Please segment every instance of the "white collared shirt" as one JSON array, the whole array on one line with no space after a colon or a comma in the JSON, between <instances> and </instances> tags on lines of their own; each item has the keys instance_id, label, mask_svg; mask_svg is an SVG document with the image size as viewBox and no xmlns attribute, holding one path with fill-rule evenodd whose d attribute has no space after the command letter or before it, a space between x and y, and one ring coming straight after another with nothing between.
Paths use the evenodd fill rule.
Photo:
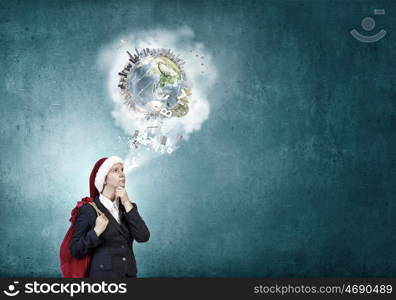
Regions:
<instances>
[{"instance_id":1,"label":"white collared shirt","mask_svg":"<svg viewBox=\"0 0 396 300\"><path fill-rule=\"evenodd\" d=\"M112 215L117 221L119 223L120 223L119 212L119 201L120 200L116 199L113 201L104 196L105 195L100 194L99 197L99 198L101 202L109 211Z\"/></svg>"}]
</instances>

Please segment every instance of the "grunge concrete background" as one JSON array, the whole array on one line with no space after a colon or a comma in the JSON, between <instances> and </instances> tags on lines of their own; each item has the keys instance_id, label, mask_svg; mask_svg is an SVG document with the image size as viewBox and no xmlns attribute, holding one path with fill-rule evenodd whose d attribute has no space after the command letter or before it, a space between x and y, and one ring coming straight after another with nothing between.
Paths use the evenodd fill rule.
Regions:
<instances>
[{"instance_id":1,"label":"grunge concrete background","mask_svg":"<svg viewBox=\"0 0 396 300\"><path fill-rule=\"evenodd\" d=\"M184 25L194 30L196 41L204 43L218 69L219 77L210 95L211 112L208 121L171 155L158 158L127 176L127 189L151 231L151 239L146 244L134 244L139 277L229 277L396 276L395 132L396 122L395 22L396 4L389 1L119 1L0 1L0 75L1 125L0 276L60 277L58 253L60 244L69 225L70 211L77 201L88 194L88 177L95 160L110 155L124 156L128 150L125 144L117 143L117 136L123 134L110 115L112 104L105 86L107 73L99 70L97 59L100 49L122 35L138 30L161 28L175 30ZM382 40L370 44L357 41L348 32L354 28L364 34L360 21L370 15L376 20L376 27L369 35L384 29L388 32ZM374 16L373 9L385 9L386 14Z\"/></svg>"}]
</instances>

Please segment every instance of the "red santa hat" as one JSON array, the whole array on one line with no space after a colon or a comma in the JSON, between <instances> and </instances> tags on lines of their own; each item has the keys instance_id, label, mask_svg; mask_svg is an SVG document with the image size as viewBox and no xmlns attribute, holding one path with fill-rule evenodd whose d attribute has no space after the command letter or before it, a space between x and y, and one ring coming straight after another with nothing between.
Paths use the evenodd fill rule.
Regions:
<instances>
[{"instance_id":1,"label":"red santa hat","mask_svg":"<svg viewBox=\"0 0 396 300\"><path fill-rule=\"evenodd\" d=\"M95 164L90 176L89 182L90 184L90 198L94 198L102 192L105 181L106 176L111 169L114 164L119 163L124 163L122 159L116 156L109 156L111 157L107 157L99 159Z\"/></svg>"}]
</instances>

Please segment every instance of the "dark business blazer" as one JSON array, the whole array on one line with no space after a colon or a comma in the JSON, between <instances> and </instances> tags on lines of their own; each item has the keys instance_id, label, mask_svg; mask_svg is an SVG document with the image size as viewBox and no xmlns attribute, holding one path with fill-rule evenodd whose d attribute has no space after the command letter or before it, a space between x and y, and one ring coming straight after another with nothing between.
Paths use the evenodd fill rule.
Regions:
<instances>
[{"instance_id":1,"label":"dark business blazer","mask_svg":"<svg viewBox=\"0 0 396 300\"><path fill-rule=\"evenodd\" d=\"M98 237L94 231L97 215L93 207L89 204L85 204L79 208L78 214L76 219L75 228L70 245L71 254L76 258L81 258L88 254L92 254L89 272L89 277L112 278L135 277L137 273L136 263L133 251L133 241L142 242L149 241L150 233L145 223L139 214L136 203L132 203L133 207L127 214L124 207L120 201L119 206L121 224L117 222L111 214L100 201L97 195L94 200L99 210L103 212L109 220L109 222L104 232Z\"/></svg>"}]
</instances>

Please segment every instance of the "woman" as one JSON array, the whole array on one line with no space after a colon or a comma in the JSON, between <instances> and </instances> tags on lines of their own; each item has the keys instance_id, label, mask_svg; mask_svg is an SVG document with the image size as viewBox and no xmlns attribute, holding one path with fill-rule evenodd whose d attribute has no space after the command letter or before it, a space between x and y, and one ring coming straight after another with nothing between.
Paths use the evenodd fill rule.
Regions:
<instances>
[{"instance_id":1,"label":"woman","mask_svg":"<svg viewBox=\"0 0 396 300\"><path fill-rule=\"evenodd\" d=\"M136 277L137 272L136 263L133 251L133 241L142 242L149 241L150 233L145 223L139 214L136 203L130 202L128 195L125 189L125 175L123 171L123 162L121 158L114 156L100 159L95 165L90 176L90 194L94 197L94 201L98 209L103 213L98 216L94 208L90 204L85 204L79 208L74 231L70 245L71 254L76 258L81 258L88 254L92 254L89 272L89 277L111 278Z\"/></svg>"}]
</instances>

